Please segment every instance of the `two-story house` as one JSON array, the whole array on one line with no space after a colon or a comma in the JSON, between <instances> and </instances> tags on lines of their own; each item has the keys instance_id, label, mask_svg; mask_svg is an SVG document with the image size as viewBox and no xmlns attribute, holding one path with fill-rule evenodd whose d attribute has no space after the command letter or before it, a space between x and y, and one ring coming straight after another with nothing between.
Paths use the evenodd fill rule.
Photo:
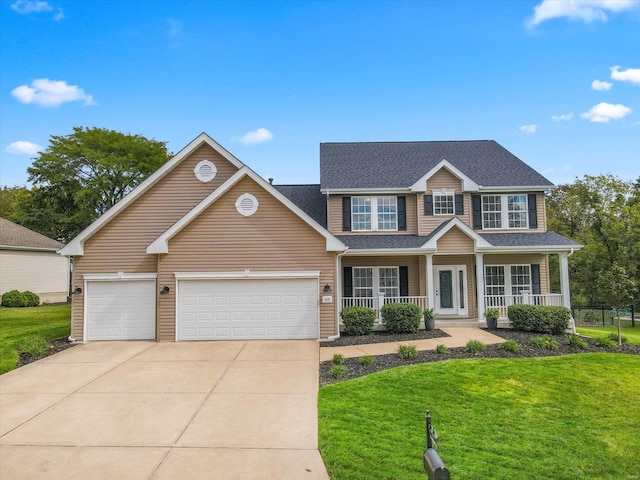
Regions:
<instances>
[{"instance_id":1,"label":"two-story house","mask_svg":"<svg viewBox=\"0 0 640 480\"><path fill-rule=\"evenodd\" d=\"M484 308L496 306L505 317L508 304L525 303L569 306L568 257L579 245L546 229L544 194L552 186L550 182L493 141L370 143L326 143L320 149L321 185L271 185L204 132L63 248L60 254L74 257L72 337L84 341L118 339L193 340L314 338L327 341L340 335L340 310L347 305L366 305L378 311L385 302L400 301L435 308L440 322L469 321L482 325ZM548 255L559 255L562 292L550 293Z\"/></svg>"}]
</instances>

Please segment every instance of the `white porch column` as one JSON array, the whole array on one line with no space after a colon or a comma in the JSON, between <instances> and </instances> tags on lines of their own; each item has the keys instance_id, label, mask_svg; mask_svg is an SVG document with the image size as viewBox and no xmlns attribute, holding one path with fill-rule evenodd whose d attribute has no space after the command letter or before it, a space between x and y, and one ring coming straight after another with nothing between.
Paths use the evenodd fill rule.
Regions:
<instances>
[{"instance_id":1,"label":"white porch column","mask_svg":"<svg viewBox=\"0 0 640 480\"><path fill-rule=\"evenodd\" d=\"M426 254L426 267L425 272L426 276L427 298L427 305L429 309L435 308L435 291L434 287L433 264L433 254Z\"/></svg>"},{"instance_id":2,"label":"white porch column","mask_svg":"<svg viewBox=\"0 0 640 480\"><path fill-rule=\"evenodd\" d=\"M478 314L478 323L484 320L485 305L484 298L485 289L484 274L484 268L483 253L475 253L476 261L476 282Z\"/></svg>"},{"instance_id":3,"label":"white porch column","mask_svg":"<svg viewBox=\"0 0 640 480\"><path fill-rule=\"evenodd\" d=\"M570 292L569 279L568 256L567 252L563 252L559 254L560 279L561 285L561 290L563 302L563 306L571 309Z\"/></svg>"}]
</instances>

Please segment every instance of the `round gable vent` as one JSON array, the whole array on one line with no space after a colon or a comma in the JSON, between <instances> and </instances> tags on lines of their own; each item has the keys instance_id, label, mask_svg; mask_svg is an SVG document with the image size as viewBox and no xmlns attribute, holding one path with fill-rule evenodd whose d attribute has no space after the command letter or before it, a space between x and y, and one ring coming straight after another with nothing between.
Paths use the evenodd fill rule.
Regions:
<instances>
[{"instance_id":1,"label":"round gable vent","mask_svg":"<svg viewBox=\"0 0 640 480\"><path fill-rule=\"evenodd\" d=\"M258 209L259 203L255 196L249 193L245 193L239 196L235 204L236 209L241 215L246 216L250 216L254 214Z\"/></svg>"},{"instance_id":2,"label":"round gable vent","mask_svg":"<svg viewBox=\"0 0 640 480\"><path fill-rule=\"evenodd\" d=\"M194 169L195 176L200 182L206 183L214 179L217 173L217 169L211 161L207 160L203 160L198 163Z\"/></svg>"}]
</instances>

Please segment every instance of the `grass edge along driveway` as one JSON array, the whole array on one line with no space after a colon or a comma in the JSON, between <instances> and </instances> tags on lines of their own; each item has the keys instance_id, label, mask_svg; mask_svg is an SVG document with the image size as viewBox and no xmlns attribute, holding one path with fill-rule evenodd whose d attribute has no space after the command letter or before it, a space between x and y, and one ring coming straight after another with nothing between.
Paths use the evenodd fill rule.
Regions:
<instances>
[{"instance_id":1,"label":"grass edge along driveway","mask_svg":"<svg viewBox=\"0 0 640 480\"><path fill-rule=\"evenodd\" d=\"M69 336L70 332L71 304L67 304L21 308L0 308L0 374L15 369L18 358L17 347L23 339L32 336L40 336L49 341Z\"/></svg>"},{"instance_id":2,"label":"grass edge along driveway","mask_svg":"<svg viewBox=\"0 0 640 480\"><path fill-rule=\"evenodd\" d=\"M640 356L594 353L529 359L480 359L448 361L397 368L321 388L319 394L319 436L320 450L332 480L355 479L425 479L421 458L425 445L424 410L430 408L440 439L440 453L453 478L475 479L588 478L610 479L633 478L640 470L640 383L636 380L640 367Z\"/></svg>"}]
</instances>

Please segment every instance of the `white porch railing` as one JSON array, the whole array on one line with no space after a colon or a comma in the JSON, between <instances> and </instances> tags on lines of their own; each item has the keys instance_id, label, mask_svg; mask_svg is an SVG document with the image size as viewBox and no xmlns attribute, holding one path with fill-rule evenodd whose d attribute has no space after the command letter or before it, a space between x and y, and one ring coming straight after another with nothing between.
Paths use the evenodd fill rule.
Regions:
<instances>
[{"instance_id":1,"label":"white porch railing","mask_svg":"<svg viewBox=\"0 0 640 480\"><path fill-rule=\"evenodd\" d=\"M376 323L380 323L381 320L380 309L382 305L390 303L409 303L418 305L423 310L427 308L427 296L421 296L389 297L381 296L377 297L342 297L342 308L354 306L365 307L373 309L376 313Z\"/></svg>"},{"instance_id":2,"label":"white porch railing","mask_svg":"<svg viewBox=\"0 0 640 480\"><path fill-rule=\"evenodd\" d=\"M485 295L484 300L485 306L485 310L489 308L497 308L500 312L500 318L507 318L507 311L509 306L519 304L528 304L546 306L563 306L563 294L531 294L523 293L518 295Z\"/></svg>"}]
</instances>

